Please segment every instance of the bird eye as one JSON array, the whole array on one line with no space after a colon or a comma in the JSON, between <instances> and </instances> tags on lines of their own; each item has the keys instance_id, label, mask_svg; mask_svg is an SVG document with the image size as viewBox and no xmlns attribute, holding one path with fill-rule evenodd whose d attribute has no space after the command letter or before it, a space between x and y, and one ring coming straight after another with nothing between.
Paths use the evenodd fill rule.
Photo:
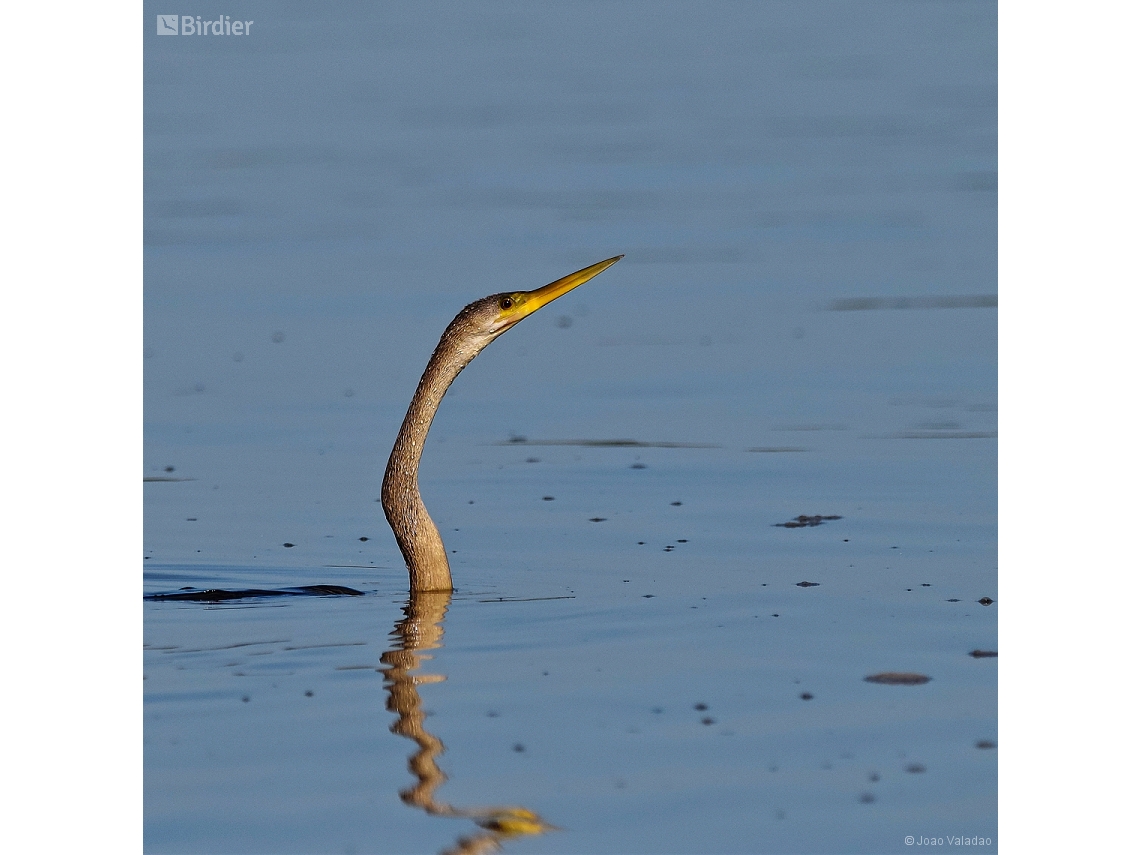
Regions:
<instances>
[{"instance_id":1,"label":"bird eye","mask_svg":"<svg viewBox=\"0 0 1140 855\"><path fill-rule=\"evenodd\" d=\"M500 305L502 309L509 309L513 304L513 300L509 297L503 297L500 301Z\"/></svg>"}]
</instances>

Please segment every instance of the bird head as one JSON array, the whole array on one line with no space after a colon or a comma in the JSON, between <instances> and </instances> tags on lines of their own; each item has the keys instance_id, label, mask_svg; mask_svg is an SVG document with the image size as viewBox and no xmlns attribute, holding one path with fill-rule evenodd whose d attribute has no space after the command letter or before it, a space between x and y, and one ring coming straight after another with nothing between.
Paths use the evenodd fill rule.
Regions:
<instances>
[{"instance_id":1,"label":"bird head","mask_svg":"<svg viewBox=\"0 0 1140 855\"><path fill-rule=\"evenodd\" d=\"M585 268L535 290L499 293L486 297L471 304L456 318L456 322L485 338L483 346L534 312L594 277L622 258L618 255Z\"/></svg>"}]
</instances>

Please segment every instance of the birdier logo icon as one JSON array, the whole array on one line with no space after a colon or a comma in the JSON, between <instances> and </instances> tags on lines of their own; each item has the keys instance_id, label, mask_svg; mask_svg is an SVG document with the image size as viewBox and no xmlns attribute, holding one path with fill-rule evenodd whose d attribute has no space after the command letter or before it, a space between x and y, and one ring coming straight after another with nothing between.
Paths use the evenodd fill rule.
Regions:
<instances>
[{"instance_id":1,"label":"birdier logo icon","mask_svg":"<svg viewBox=\"0 0 1140 855\"><path fill-rule=\"evenodd\" d=\"M254 21L232 20L229 15L221 15L215 20L202 20L202 16L157 15L157 35L210 36L249 36Z\"/></svg>"}]
</instances>

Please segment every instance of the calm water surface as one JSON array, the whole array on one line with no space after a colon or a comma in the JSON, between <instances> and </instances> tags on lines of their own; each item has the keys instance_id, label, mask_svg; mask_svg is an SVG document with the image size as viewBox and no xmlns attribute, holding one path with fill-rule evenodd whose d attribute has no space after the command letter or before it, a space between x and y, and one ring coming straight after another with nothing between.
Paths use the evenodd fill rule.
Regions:
<instances>
[{"instance_id":1,"label":"calm water surface","mask_svg":"<svg viewBox=\"0 0 1140 855\"><path fill-rule=\"evenodd\" d=\"M996 6L990 3L241 4L249 37L157 37L153 20L168 8L146 4L146 591L341 584L366 596L145 603L145 849L157 853L301 852L907 852L906 837L977 837L997 848L997 659L969 653L997 650L996 485ZM423 366L445 325L464 303L499 290L530 289L621 251L625 260L497 341L456 380L433 427L420 476L425 499L453 554L454 596L408 602L406 572L376 499L387 454ZM923 685L878 685L863 679L887 671L928 675ZM237 10L185 4L178 12L212 18ZM783 527L799 515L839 516L815 526Z\"/></svg>"}]
</instances>

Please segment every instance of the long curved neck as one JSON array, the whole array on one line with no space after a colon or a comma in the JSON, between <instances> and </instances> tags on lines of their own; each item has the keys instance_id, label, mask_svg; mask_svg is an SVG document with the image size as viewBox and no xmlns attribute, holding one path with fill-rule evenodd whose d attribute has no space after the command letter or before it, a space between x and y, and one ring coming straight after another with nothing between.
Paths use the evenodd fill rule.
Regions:
<instances>
[{"instance_id":1,"label":"long curved neck","mask_svg":"<svg viewBox=\"0 0 1140 855\"><path fill-rule=\"evenodd\" d=\"M453 322L442 336L426 367L401 427L386 468L381 495L382 505L408 567L411 591L451 591L452 583L446 552L438 530L423 504L418 485L418 469L429 429L443 396L454 379L482 348L465 341L463 336L458 335Z\"/></svg>"}]
</instances>

